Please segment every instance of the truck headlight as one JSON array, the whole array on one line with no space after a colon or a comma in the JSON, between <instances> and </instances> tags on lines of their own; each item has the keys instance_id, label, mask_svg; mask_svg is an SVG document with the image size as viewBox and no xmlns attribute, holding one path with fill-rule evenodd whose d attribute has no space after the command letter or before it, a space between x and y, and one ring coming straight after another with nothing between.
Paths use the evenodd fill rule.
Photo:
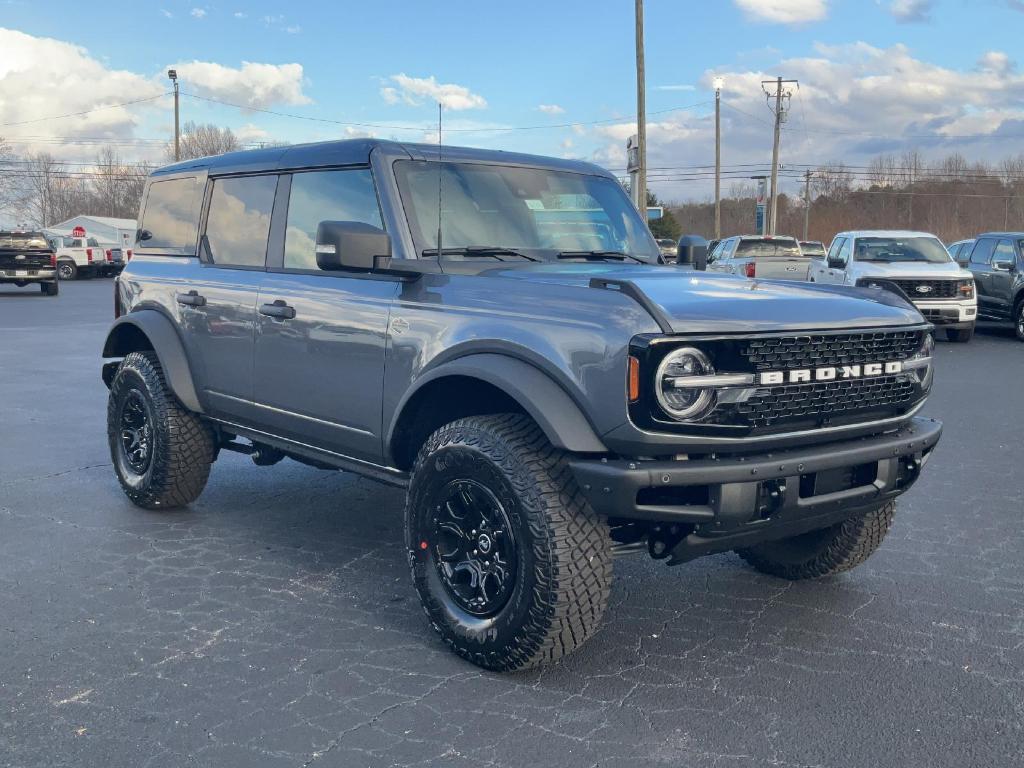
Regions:
<instances>
[{"instance_id":1,"label":"truck headlight","mask_svg":"<svg viewBox=\"0 0 1024 768\"><path fill-rule=\"evenodd\" d=\"M973 279L965 279L958 281L957 289L957 297L963 299L970 299L975 297L975 287Z\"/></svg>"},{"instance_id":2,"label":"truck headlight","mask_svg":"<svg viewBox=\"0 0 1024 768\"><path fill-rule=\"evenodd\" d=\"M698 349L691 347L682 347L668 353L658 367L655 376L655 391L658 403L664 412L674 419L681 421L695 421L708 414L715 407L715 394L713 389L703 385L698 381L692 381L696 377L714 376L714 369L708 357Z\"/></svg>"},{"instance_id":3,"label":"truck headlight","mask_svg":"<svg viewBox=\"0 0 1024 768\"><path fill-rule=\"evenodd\" d=\"M921 346L915 356L904 362L903 367L904 371L909 372L912 376L916 376L919 384L925 392L930 389L932 383L934 371L933 364L933 357L935 345L934 336L930 333L925 333Z\"/></svg>"}]
</instances>

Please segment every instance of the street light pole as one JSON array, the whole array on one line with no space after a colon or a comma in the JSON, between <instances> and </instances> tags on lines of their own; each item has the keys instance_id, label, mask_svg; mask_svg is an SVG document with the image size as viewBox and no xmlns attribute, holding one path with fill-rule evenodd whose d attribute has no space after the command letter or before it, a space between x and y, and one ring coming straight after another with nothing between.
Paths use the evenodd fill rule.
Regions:
<instances>
[{"instance_id":1,"label":"street light pole","mask_svg":"<svg viewBox=\"0 0 1024 768\"><path fill-rule=\"evenodd\" d=\"M643 0L635 0L636 67L637 87L637 106L638 150L639 169L637 175L636 189L634 191L637 206L645 222L647 221L646 133L645 88L644 38L643 23Z\"/></svg>"},{"instance_id":2,"label":"street light pole","mask_svg":"<svg viewBox=\"0 0 1024 768\"><path fill-rule=\"evenodd\" d=\"M805 171L805 211L803 235L804 241L808 240L809 224L809 217L811 204L810 189L811 172L809 169Z\"/></svg>"},{"instance_id":3,"label":"street light pole","mask_svg":"<svg viewBox=\"0 0 1024 768\"><path fill-rule=\"evenodd\" d=\"M173 83L174 103L174 158L176 162L180 160L180 139L179 116L179 90L177 73L175 69L169 69L167 74Z\"/></svg>"},{"instance_id":4,"label":"street light pole","mask_svg":"<svg viewBox=\"0 0 1024 768\"><path fill-rule=\"evenodd\" d=\"M714 81L715 93L715 182L714 186L715 202L714 227L715 239L721 239L721 210L720 187L721 163L721 141L720 118L720 101L723 78L717 76Z\"/></svg>"}]
</instances>

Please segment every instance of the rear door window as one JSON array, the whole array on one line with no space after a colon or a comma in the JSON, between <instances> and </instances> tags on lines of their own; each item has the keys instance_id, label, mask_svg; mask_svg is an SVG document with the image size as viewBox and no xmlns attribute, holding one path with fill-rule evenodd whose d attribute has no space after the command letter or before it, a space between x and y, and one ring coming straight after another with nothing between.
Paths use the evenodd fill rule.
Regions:
<instances>
[{"instance_id":1,"label":"rear door window","mask_svg":"<svg viewBox=\"0 0 1024 768\"><path fill-rule=\"evenodd\" d=\"M214 180L205 230L206 258L215 264L225 266L262 268L265 264L271 218L277 183L277 175L255 176L220 179Z\"/></svg>"},{"instance_id":2,"label":"rear door window","mask_svg":"<svg viewBox=\"0 0 1024 768\"><path fill-rule=\"evenodd\" d=\"M1007 239L1001 239L994 250L991 260L992 265L998 262L1004 262L1015 263L1016 259L1016 255L1014 250L1013 243Z\"/></svg>"},{"instance_id":3,"label":"rear door window","mask_svg":"<svg viewBox=\"0 0 1024 768\"><path fill-rule=\"evenodd\" d=\"M151 182L141 220L140 229L149 233L150 237L139 244L140 249L158 250L179 255L194 255L204 180L198 177L184 177Z\"/></svg>"}]
</instances>

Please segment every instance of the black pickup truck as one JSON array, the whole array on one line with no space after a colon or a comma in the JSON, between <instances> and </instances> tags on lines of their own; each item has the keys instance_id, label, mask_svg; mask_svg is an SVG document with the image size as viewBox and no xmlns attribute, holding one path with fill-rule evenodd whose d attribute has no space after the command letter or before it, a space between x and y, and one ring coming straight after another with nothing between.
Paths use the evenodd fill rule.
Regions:
<instances>
[{"instance_id":1,"label":"black pickup truck","mask_svg":"<svg viewBox=\"0 0 1024 768\"><path fill-rule=\"evenodd\" d=\"M53 296L57 295L59 290L55 255L42 232L0 231L0 283L12 283L19 287L23 287L33 283L38 284L43 294Z\"/></svg>"}]
</instances>

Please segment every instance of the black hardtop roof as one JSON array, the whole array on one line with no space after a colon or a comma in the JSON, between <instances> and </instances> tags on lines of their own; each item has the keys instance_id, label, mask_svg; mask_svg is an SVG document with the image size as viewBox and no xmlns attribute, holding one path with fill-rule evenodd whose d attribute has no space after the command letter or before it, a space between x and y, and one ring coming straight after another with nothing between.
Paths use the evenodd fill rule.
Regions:
<instances>
[{"instance_id":1,"label":"black hardtop roof","mask_svg":"<svg viewBox=\"0 0 1024 768\"><path fill-rule=\"evenodd\" d=\"M982 233L972 238L965 238L965 240L976 239L984 237L999 237L1020 238L1024 238L1024 232L1018 231L995 231Z\"/></svg>"},{"instance_id":2,"label":"black hardtop roof","mask_svg":"<svg viewBox=\"0 0 1024 768\"><path fill-rule=\"evenodd\" d=\"M402 143L378 139L351 139L306 144L282 146L235 152L183 161L157 169L151 175L158 176L200 170L204 170L213 175L347 165L367 164L373 151L378 148L394 157L433 161L437 161L439 148L436 144ZM441 158L446 161L486 162L546 168L581 173L611 176L609 172L589 162L485 149L442 145Z\"/></svg>"}]
</instances>

